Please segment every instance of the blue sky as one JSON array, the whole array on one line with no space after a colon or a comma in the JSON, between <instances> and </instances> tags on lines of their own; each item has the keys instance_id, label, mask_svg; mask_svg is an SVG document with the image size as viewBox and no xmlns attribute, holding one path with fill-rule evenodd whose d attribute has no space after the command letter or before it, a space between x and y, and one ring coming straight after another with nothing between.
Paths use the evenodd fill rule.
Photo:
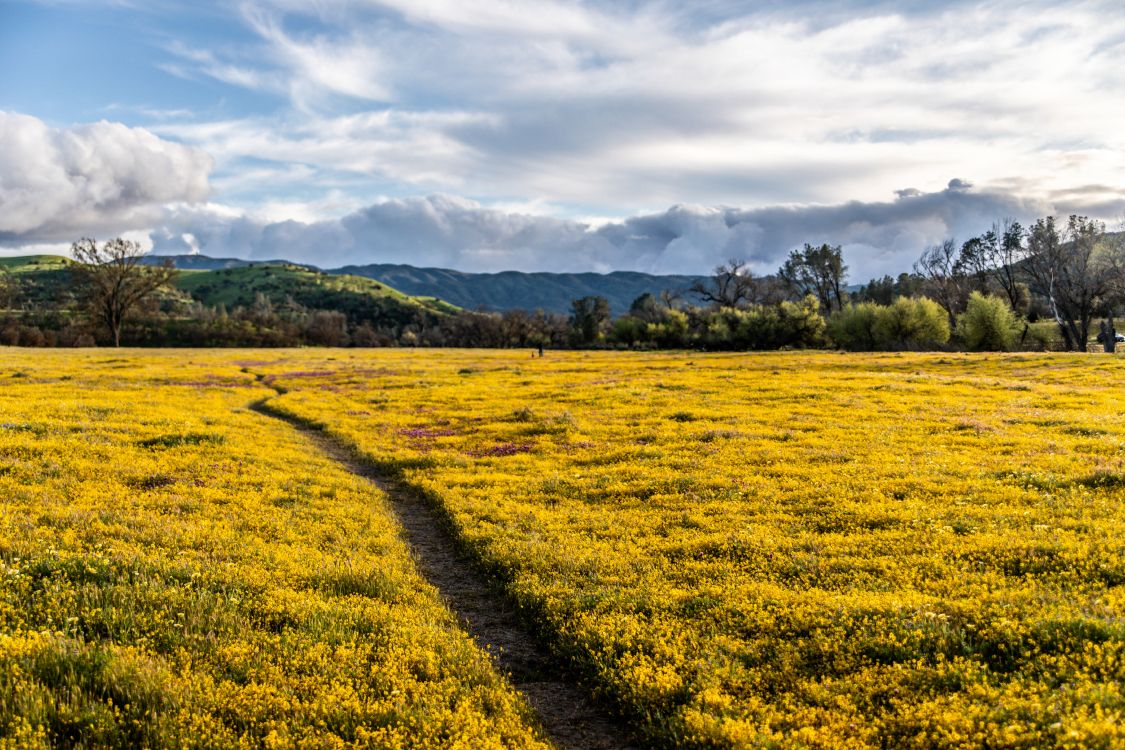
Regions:
<instances>
[{"instance_id":1,"label":"blue sky","mask_svg":"<svg viewBox=\"0 0 1125 750\"><path fill-rule=\"evenodd\" d=\"M0 0L0 252L64 251L78 236L128 234L158 251L276 257L319 263L405 262L471 269L705 271L729 257L746 258L759 273L773 271L789 249L806 241L842 243L855 278L907 270L925 247L948 236L967 238L1000 219L1080 212L1117 224L1125 214L1125 13L1119 2L860 3L844 1L791 3L508 0L248 0L242 3L112 2Z\"/></svg>"}]
</instances>

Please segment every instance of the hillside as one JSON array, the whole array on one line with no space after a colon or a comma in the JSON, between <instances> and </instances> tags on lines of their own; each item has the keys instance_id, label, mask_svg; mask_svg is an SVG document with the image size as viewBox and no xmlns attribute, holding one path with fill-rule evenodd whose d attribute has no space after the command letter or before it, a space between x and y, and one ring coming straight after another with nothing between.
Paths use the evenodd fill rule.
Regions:
<instances>
[{"instance_id":1,"label":"hillside","mask_svg":"<svg viewBox=\"0 0 1125 750\"><path fill-rule=\"evenodd\" d=\"M457 307L437 299L407 295L379 281L359 276L326 273L314 268L281 262L252 263L230 259L213 259L202 256L182 256L172 259L181 270L176 282L177 291L168 296L185 302L195 300L209 306L251 307L260 293L276 308L291 301L308 309L341 311L352 321L362 321L377 325L402 325L423 317L442 316L456 311ZM78 302L70 268L74 261L58 256L42 255L0 258L0 269L10 273L18 280L18 302L42 312L71 308ZM163 258L146 258L146 262L160 262Z\"/></svg>"},{"instance_id":2,"label":"hillside","mask_svg":"<svg viewBox=\"0 0 1125 750\"><path fill-rule=\"evenodd\" d=\"M384 322L415 317L427 313L442 315L455 311L455 307L439 300L407 295L381 282L357 276L330 274L305 266L283 263L279 264L257 264L206 271L183 271L176 282L177 287L204 304L248 307L254 304L259 294L264 296L274 305L282 305L290 300L307 308L338 311L347 315L349 319Z\"/></svg>"},{"instance_id":3,"label":"hillside","mask_svg":"<svg viewBox=\"0 0 1125 750\"><path fill-rule=\"evenodd\" d=\"M660 276L636 272L588 273L507 272L493 273L470 273L440 268L417 268L409 265L371 264L360 266L348 266L330 271L368 277L391 285L409 294L435 296L467 309L482 307L493 310L522 309L569 313L572 300L593 295L605 297L609 301L612 313L618 315L627 312L633 300L647 292L656 295L665 290L685 291L697 280L707 281L708 277L680 275Z\"/></svg>"},{"instance_id":4,"label":"hillside","mask_svg":"<svg viewBox=\"0 0 1125 750\"><path fill-rule=\"evenodd\" d=\"M367 264L324 270L323 275L361 277L378 282L406 295L441 300L463 309L486 309L500 311L515 309L536 310L566 314L571 311L571 301L586 296L601 296L607 298L614 316L627 312L633 300L647 292L657 296L666 289L684 293L696 281L708 281L710 277L683 275L659 275L620 271L606 274L529 272L472 273L440 268L421 268L408 265L384 264ZM251 261L195 255L149 256L145 262L159 263L169 257L177 268L186 271L200 270L221 271L270 267L300 268L313 275L318 273L317 268L280 261ZM210 304L250 304L257 288L244 293L236 287L223 294L238 296L237 302L210 294L204 301ZM346 282L345 287L356 288L356 282ZM686 301L697 301L689 294L685 294Z\"/></svg>"},{"instance_id":5,"label":"hillside","mask_svg":"<svg viewBox=\"0 0 1125 750\"><path fill-rule=\"evenodd\" d=\"M0 272L10 273L19 284L10 302L17 307L27 307L41 312L49 310L71 307L77 303L72 281L70 267L74 262L68 258L54 255L32 255L0 258Z\"/></svg>"}]
</instances>

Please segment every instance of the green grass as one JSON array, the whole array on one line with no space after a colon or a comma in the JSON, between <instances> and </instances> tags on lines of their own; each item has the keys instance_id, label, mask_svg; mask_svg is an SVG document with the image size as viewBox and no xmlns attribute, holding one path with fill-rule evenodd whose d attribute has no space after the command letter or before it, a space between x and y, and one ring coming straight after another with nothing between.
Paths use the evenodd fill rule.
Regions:
<instances>
[{"instance_id":1,"label":"green grass","mask_svg":"<svg viewBox=\"0 0 1125 750\"><path fill-rule=\"evenodd\" d=\"M71 259L60 256L48 255L32 255L30 256L0 257L0 268L15 274L48 271L55 271L67 268L74 263Z\"/></svg>"}]
</instances>

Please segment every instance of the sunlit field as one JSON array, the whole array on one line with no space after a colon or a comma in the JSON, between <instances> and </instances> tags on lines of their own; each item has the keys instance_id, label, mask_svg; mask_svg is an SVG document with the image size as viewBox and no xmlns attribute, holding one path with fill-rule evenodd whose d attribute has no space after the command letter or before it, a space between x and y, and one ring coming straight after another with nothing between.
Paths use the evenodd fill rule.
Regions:
<instances>
[{"instance_id":1,"label":"sunlit field","mask_svg":"<svg viewBox=\"0 0 1125 750\"><path fill-rule=\"evenodd\" d=\"M224 356L3 351L0 362L0 744L6 747L66 746L109 747L547 747L534 738L527 710L414 568L382 496L325 457L288 425L247 410L251 402L273 395Z\"/></svg>"},{"instance_id":2,"label":"sunlit field","mask_svg":"<svg viewBox=\"0 0 1125 750\"><path fill-rule=\"evenodd\" d=\"M428 747L536 747L535 720L483 651L472 644L413 565L385 498L324 455L292 426L249 409L257 401L335 436L377 469L426 495L446 516L485 576L493 576L556 655L656 747L1115 747L1125 743L1125 427L1122 359L1098 355L808 354L664 354L384 349L380 350L1 352L0 357L0 623L0 730L14 746L91 741L120 745L355 744Z\"/></svg>"}]
</instances>

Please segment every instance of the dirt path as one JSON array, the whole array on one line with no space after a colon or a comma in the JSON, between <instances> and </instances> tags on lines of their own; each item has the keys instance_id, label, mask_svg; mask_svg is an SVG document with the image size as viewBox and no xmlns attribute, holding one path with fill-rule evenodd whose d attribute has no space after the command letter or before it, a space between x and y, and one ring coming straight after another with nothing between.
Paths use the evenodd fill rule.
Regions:
<instances>
[{"instance_id":1,"label":"dirt path","mask_svg":"<svg viewBox=\"0 0 1125 750\"><path fill-rule=\"evenodd\" d=\"M479 646L489 651L537 713L547 737L561 750L631 750L641 747L624 728L624 723L594 701L556 662L535 637L522 625L511 602L487 582L483 574L459 546L440 515L426 500L390 477L382 475L330 435L270 407L268 400L251 405L259 413L288 423L312 439L325 454L387 494L422 574L433 584Z\"/></svg>"}]
</instances>

